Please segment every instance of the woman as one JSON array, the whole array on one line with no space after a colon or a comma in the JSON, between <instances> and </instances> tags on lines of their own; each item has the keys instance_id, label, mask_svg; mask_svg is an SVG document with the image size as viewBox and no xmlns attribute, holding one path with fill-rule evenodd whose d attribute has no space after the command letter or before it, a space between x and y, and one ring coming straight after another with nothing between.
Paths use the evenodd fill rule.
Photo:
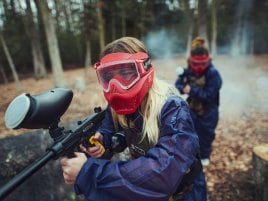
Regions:
<instances>
[{"instance_id":1,"label":"woman","mask_svg":"<svg viewBox=\"0 0 268 201\"><path fill-rule=\"evenodd\" d=\"M205 46L205 41L202 37L198 37L192 41L192 47L190 55L188 62L189 63L188 67L178 78L175 84L177 89L183 94L188 94L187 102L189 103L191 115L195 126L196 131L198 135L200 144L200 155L202 160L202 164L205 166L209 165L209 160L212 150L212 144L214 140L215 136L215 130L217 126L219 117L219 109L220 90L222 83L221 77L219 73L212 63L209 54L208 50Z\"/></svg>"},{"instance_id":2,"label":"woman","mask_svg":"<svg viewBox=\"0 0 268 201\"><path fill-rule=\"evenodd\" d=\"M81 147L83 151L92 156L88 158L84 153L76 153L76 157L71 159L63 158L61 162L65 183L73 184L77 194L83 194L87 200L132 201L200 200L206 200L206 186L203 172L197 156L199 148L198 141L186 102L179 98L175 88L158 79L154 78L154 68L150 61L147 50L142 42L135 38L129 37L123 37L107 45L101 56L101 60L95 66L98 77L108 104L103 122L94 138L102 144L107 152L112 153L116 150L113 138L119 131L125 140L122 146L126 145L130 151L132 159L127 161L111 161L103 158L103 148L100 144L90 148Z\"/></svg>"}]
</instances>

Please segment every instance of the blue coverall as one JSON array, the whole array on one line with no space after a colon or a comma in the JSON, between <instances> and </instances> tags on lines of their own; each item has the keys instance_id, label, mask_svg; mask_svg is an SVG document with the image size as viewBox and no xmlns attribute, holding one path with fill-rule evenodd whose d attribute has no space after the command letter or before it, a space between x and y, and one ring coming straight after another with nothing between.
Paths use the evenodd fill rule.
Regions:
<instances>
[{"instance_id":1,"label":"blue coverall","mask_svg":"<svg viewBox=\"0 0 268 201\"><path fill-rule=\"evenodd\" d=\"M222 85L222 79L219 73L215 67L210 63L204 74L205 81L205 85L201 87L194 83L190 83L191 90L188 97L199 101L203 104L206 105L206 109L205 114L201 115L196 114L195 110L191 110L191 116L193 120L195 128L199 138L200 146L200 152L201 158L209 158L211 154L212 150L212 143L215 138L215 130L217 126L219 118L219 98L220 100L219 92ZM178 77L175 84L176 88L182 93L184 92L182 90L184 86L182 80L184 77L195 76L191 69L188 67L181 76Z\"/></svg>"},{"instance_id":2,"label":"blue coverall","mask_svg":"<svg viewBox=\"0 0 268 201\"><path fill-rule=\"evenodd\" d=\"M160 136L156 145L148 151L146 155L129 161L112 161L103 159L89 158L81 169L75 183L74 187L77 194L83 194L88 201L167 201L171 195L175 192L177 187L180 183L182 178L191 165L197 161L196 156L199 151L198 136L196 135L187 104L184 100L174 96L170 96L162 107L161 114L159 120L160 132ZM206 201L206 186L204 173L201 171L195 180L193 190L186 194L182 200L193 201ZM109 149L111 138L111 134L116 131L113 124L109 107L107 107L105 117L99 130L104 136L104 146Z\"/></svg>"}]
</instances>

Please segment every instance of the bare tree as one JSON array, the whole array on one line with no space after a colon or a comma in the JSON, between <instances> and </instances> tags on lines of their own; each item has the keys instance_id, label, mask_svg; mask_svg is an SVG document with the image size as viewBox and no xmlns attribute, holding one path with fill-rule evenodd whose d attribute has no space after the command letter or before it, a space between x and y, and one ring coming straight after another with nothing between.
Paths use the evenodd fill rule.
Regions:
<instances>
[{"instance_id":1,"label":"bare tree","mask_svg":"<svg viewBox=\"0 0 268 201\"><path fill-rule=\"evenodd\" d=\"M67 32L71 32L72 28L72 26L74 23L72 18L71 9L71 1L69 0L62 1L54 0L55 10L56 15L57 27L63 26L60 24L64 24L63 25ZM62 23L63 21L65 23Z\"/></svg>"},{"instance_id":2,"label":"bare tree","mask_svg":"<svg viewBox=\"0 0 268 201\"><path fill-rule=\"evenodd\" d=\"M2 65L1 64L0 62L0 71L3 78L5 84L9 83L8 82L8 80L5 72Z\"/></svg>"},{"instance_id":3,"label":"bare tree","mask_svg":"<svg viewBox=\"0 0 268 201\"><path fill-rule=\"evenodd\" d=\"M87 1L83 2L83 12L82 14L83 18L82 29L84 33L85 37L86 51L85 58L85 62L84 67L85 65L86 75L87 75L89 71L88 70L91 65L92 65L91 46L91 42L92 38L96 36L97 34L98 25L96 25L97 17L95 5L95 1L93 0L89 0L91 1Z\"/></svg>"},{"instance_id":4,"label":"bare tree","mask_svg":"<svg viewBox=\"0 0 268 201\"><path fill-rule=\"evenodd\" d=\"M104 48L105 46L105 31L104 20L102 12L104 2L102 1L104 0L98 0L97 5L97 9L98 23L99 37L100 49L101 53Z\"/></svg>"},{"instance_id":5,"label":"bare tree","mask_svg":"<svg viewBox=\"0 0 268 201\"><path fill-rule=\"evenodd\" d=\"M116 13L117 8L116 5L116 1L109 1L108 4L109 2L109 7L111 11L111 37L112 41L116 39L116 30L117 32L116 25L116 19L117 11Z\"/></svg>"},{"instance_id":6,"label":"bare tree","mask_svg":"<svg viewBox=\"0 0 268 201\"><path fill-rule=\"evenodd\" d=\"M0 38L4 52L7 58L10 68L12 72L13 77L17 88L19 90L23 89L22 88L21 82L20 82L18 74L13 61L10 54L4 38L1 32L0 34Z\"/></svg>"},{"instance_id":7,"label":"bare tree","mask_svg":"<svg viewBox=\"0 0 268 201\"><path fill-rule=\"evenodd\" d=\"M187 38L186 53L185 51L186 57L189 55L191 47L192 38L193 34L194 18L194 13L191 11L189 3L191 3L187 0L182 0L182 6L185 12L185 17L188 30Z\"/></svg>"},{"instance_id":8,"label":"bare tree","mask_svg":"<svg viewBox=\"0 0 268 201\"><path fill-rule=\"evenodd\" d=\"M198 21L197 19L198 23L198 35L202 37L208 42L207 37L207 0L198 0Z\"/></svg>"},{"instance_id":9,"label":"bare tree","mask_svg":"<svg viewBox=\"0 0 268 201\"><path fill-rule=\"evenodd\" d=\"M236 12L235 16L235 20L232 40L231 47L231 54L232 56L243 55L248 54L252 41L253 43L251 36L251 26L249 20L249 14L251 10L252 6L252 2L250 1L245 1L239 0L238 3Z\"/></svg>"},{"instance_id":10,"label":"bare tree","mask_svg":"<svg viewBox=\"0 0 268 201\"><path fill-rule=\"evenodd\" d=\"M148 0L145 0L138 2L138 5L131 5L127 4L127 5L130 10L129 13L132 9L133 11L133 6L138 6L138 12L135 12L135 18L137 18L135 21L136 25L137 23L138 33L140 38L143 38L149 30L147 29L151 26L150 25L155 18L155 14L153 10L153 5L154 1ZM131 1L132 3L135 1Z\"/></svg>"},{"instance_id":11,"label":"bare tree","mask_svg":"<svg viewBox=\"0 0 268 201\"><path fill-rule=\"evenodd\" d=\"M141 4L140 11L140 15L138 20L137 21L137 27L139 28L140 36L140 37L144 37L143 36L145 32L145 20L147 16L145 15L148 13L146 7L146 1L141 1L140 4Z\"/></svg>"},{"instance_id":12,"label":"bare tree","mask_svg":"<svg viewBox=\"0 0 268 201\"><path fill-rule=\"evenodd\" d=\"M125 36L126 36L126 8L125 4L126 6L126 1L124 0L120 2L121 10L121 19L122 33L122 37Z\"/></svg>"},{"instance_id":13,"label":"bare tree","mask_svg":"<svg viewBox=\"0 0 268 201\"><path fill-rule=\"evenodd\" d=\"M38 7L41 14L44 26L46 37L49 54L50 59L52 66L52 70L54 83L56 87L61 87L65 86L65 83L63 71L62 64L60 56L59 48L54 25L53 19L50 13L50 11L48 7L47 1L43 0L35 0L35 2Z\"/></svg>"},{"instance_id":14,"label":"bare tree","mask_svg":"<svg viewBox=\"0 0 268 201\"><path fill-rule=\"evenodd\" d=\"M47 72L45 67L45 63L43 55L43 50L42 52L40 41L38 32L37 32L33 17L32 9L31 7L30 0L26 0L26 4L27 6L26 11L27 11L26 15L26 19L24 20L25 28L31 42L32 51L34 70L34 74L36 79L42 78L47 76Z\"/></svg>"},{"instance_id":15,"label":"bare tree","mask_svg":"<svg viewBox=\"0 0 268 201\"><path fill-rule=\"evenodd\" d=\"M211 37L212 35L211 42L211 52L212 56L216 55L217 53L217 0L212 0L211 7L212 13L212 17L211 22L212 20L212 28Z\"/></svg>"},{"instance_id":16,"label":"bare tree","mask_svg":"<svg viewBox=\"0 0 268 201\"><path fill-rule=\"evenodd\" d=\"M86 36L87 40L86 38L86 49L85 64L85 68L87 69L91 66L92 62L91 53L91 43L90 39ZM88 72L88 70L85 71Z\"/></svg>"}]
</instances>

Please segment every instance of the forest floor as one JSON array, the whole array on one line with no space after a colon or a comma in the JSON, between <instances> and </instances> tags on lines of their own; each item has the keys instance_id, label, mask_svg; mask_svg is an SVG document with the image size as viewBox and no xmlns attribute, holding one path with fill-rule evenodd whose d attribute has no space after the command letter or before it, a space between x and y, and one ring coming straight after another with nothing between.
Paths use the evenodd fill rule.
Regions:
<instances>
[{"instance_id":1,"label":"forest floor","mask_svg":"<svg viewBox=\"0 0 268 201\"><path fill-rule=\"evenodd\" d=\"M204 168L207 179L208 196L210 201L254 201L254 182L252 174L252 151L253 147L264 142L268 143L268 110L267 106L268 70L268 56L248 57L237 57L233 58L222 56L214 58L213 62L219 70L223 79L223 86L221 92L220 119L216 132L216 136L213 146L213 150L210 165ZM105 102L93 68L86 72L81 68L70 70L64 72L65 79L68 87L74 91L73 101L67 111L63 116L61 122L76 121L92 113L94 107L99 106L105 107ZM21 79L21 90L17 89L14 83L0 84L0 138L21 134L27 131L23 129L17 130L7 129L4 124L4 113L11 100L18 95L25 92L34 95L47 90L53 88L52 76L50 74L46 79L36 80L32 78ZM165 79L173 85L176 78L175 70L178 65L185 66L185 58L154 60L157 76Z\"/></svg>"}]
</instances>

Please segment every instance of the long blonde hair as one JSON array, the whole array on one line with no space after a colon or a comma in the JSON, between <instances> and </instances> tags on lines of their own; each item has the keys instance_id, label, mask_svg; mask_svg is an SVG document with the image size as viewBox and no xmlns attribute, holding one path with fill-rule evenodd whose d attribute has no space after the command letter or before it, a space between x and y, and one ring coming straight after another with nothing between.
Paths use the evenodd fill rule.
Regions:
<instances>
[{"instance_id":1,"label":"long blonde hair","mask_svg":"<svg viewBox=\"0 0 268 201\"><path fill-rule=\"evenodd\" d=\"M159 136L160 131L159 128L159 116L161 112L162 107L168 97L172 94L178 95L176 88L157 78L154 79L152 86L148 92L139 108L139 112L143 117L142 139L148 137L149 142L154 145L157 143ZM137 39L132 37L123 37L108 44L105 48L101 55L101 57L111 53L120 52L135 53L140 52L144 52L148 53L148 52L143 43ZM116 128L118 127L118 124L124 128L128 128L134 126L133 122L128 122L126 116L117 114L111 107L113 121Z\"/></svg>"}]
</instances>

